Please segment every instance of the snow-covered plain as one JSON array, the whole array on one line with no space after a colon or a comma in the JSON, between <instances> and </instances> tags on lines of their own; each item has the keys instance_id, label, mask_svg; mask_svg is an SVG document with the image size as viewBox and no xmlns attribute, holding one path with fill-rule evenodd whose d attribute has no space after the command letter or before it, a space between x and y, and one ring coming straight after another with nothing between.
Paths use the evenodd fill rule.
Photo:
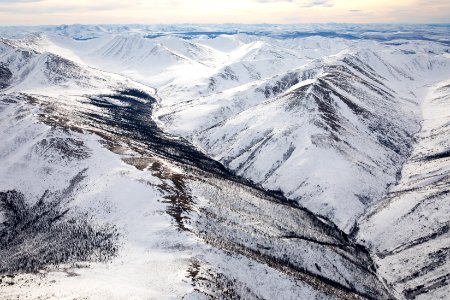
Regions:
<instances>
[{"instance_id":1,"label":"snow-covered plain","mask_svg":"<svg viewBox=\"0 0 450 300\"><path fill-rule=\"evenodd\" d=\"M64 190L79 173L84 179L66 206L72 219L85 212L96 225L112 225L118 230L117 251L104 262L93 259L83 262L87 267L74 266L75 260L43 268L44 277L25 273L4 281L0 288L8 297L130 298L248 298L375 298L446 298L449 292L448 255L448 171L445 166L448 155L448 118L450 65L449 26L380 25L371 27L350 25L270 26L139 26L78 26L1 28L0 51L1 126L2 131L0 191L17 190L36 202L47 189L53 192ZM369 252L356 243L364 242ZM75 159L65 157L74 151ZM372 253L378 268L374 270Z\"/></svg>"}]
</instances>

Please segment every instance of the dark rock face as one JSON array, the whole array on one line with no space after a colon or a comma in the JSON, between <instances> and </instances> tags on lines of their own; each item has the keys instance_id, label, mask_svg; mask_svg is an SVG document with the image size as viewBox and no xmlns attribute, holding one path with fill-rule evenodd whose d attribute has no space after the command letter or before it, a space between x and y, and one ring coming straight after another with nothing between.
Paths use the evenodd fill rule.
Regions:
<instances>
[{"instance_id":1,"label":"dark rock face","mask_svg":"<svg viewBox=\"0 0 450 300\"><path fill-rule=\"evenodd\" d=\"M77 80L81 83L88 78L80 67L71 61L64 58L60 56L53 54L48 54L46 58L45 65L45 71L44 73L49 80L53 84L60 84L65 82L69 79L73 79Z\"/></svg>"},{"instance_id":2,"label":"dark rock face","mask_svg":"<svg viewBox=\"0 0 450 300\"><path fill-rule=\"evenodd\" d=\"M257 91L264 93L265 98L269 98L277 95L288 89L298 83L305 80L314 78L318 74L317 70L313 69L309 69L304 71L300 73L295 72L289 73L283 76L277 81L273 84L264 86L263 88L258 88Z\"/></svg>"}]
</instances>

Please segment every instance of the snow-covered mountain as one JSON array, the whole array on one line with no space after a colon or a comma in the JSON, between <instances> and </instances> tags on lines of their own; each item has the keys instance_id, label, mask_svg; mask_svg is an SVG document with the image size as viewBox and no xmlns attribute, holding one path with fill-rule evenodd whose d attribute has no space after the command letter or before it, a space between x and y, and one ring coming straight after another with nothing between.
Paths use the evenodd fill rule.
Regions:
<instances>
[{"instance_id":1,"label":"snow-covered mountain","mask_svg":"<svg viewBox=\"0 0 450 300\"><path fill-rule=\"evenodd\" d=\"M165 129L186 137L211 156L239 174L269 189L282 191L285 195L318 214L329 218L343 229L349 231L358 217L370 205L381 199L387 186L394 182L403 162L408 155L413 135L419 129L420 113L419 104L420 98L427 89L424 85L448 76L450 71L449 59L442 53L427 55L428 50L416 45L400 47L417 51L416 55L404 55L405 50L387 45L379 45L377 49L358 49L354 52L344 51L277 75L249 82L245 76L226 77L231 82L243 77L245 83L219 92L205 95L168 105L163 102L157 114ZM160 94L164 96L164 88L160 88Z\"/></svg>"},{"instance_id":2,"label":"snow-covered mountain","mask_svg":"<svg viewBox=\"0 0 450 300\"><path fill-rule=\"evenodd\" d=\"M333 35L324 27L261 27L225 25L222 29L209 26L76 25L56 27L0 29L0 139L0 246L0 298L85 298L89 299L162 298L204 299L445 299L449 294L448 168L450 52L447 27L411 26L374 28L337 26ZM401 27L405 34L395 33Z\"/></svg>"},{"instance_id":3,"label":"snow-covered mountain","mask_svg":"<svg viewBox=\"0 0 450 300\"><path fill-rule=\"evenodd\" d=\"M449 259L450 231L450 208L448 200L449 188L450 148L448 135L450 123L450 90L449 81L445 81L430 87L430 91L421 104L423 113L423 119L419 133L415 137L416 141L411 154L403 168L400 178L381 202L370 210L362 220L360 230L361 239L365 240L377 252L377 262L380 266L380 271L392 287L404 294L407 298L438 299L444 299L448 297L448 287L450 263Z\"/></svg>"}]
</instances>

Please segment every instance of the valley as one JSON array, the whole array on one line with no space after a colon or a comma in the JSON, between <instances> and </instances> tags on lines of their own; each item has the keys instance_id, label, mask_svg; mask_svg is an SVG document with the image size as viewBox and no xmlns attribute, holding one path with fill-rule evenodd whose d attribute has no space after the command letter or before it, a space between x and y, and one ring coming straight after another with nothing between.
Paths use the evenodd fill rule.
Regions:
<instances>
[{"instance_id":1,"label":"valley","mask_svg":"<svg viewBox=\"0 0 450 300\"><path fill-rule=\"evenodd\" d=\"M130 296L143 299L445 299L449 291L448 149L448 119L450 64L449 46L444 42L396 37L386 40L321 36L281 37L269 27L264 33L215 34L170 32L150 37L146 28L123 29L74 27L41 29L39 33L4 31L0 43L0 152L1 169L0 178L0 298L46 299L51 297L77 299L122 299Z\"/></svg>"}]
</instances>

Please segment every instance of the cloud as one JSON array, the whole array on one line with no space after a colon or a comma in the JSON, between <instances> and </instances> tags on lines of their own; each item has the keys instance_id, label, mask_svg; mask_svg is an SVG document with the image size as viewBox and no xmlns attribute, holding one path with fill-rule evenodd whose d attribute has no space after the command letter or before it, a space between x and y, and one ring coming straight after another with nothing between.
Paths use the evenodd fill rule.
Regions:
<instances>
[{"instance_id":1,"label":"cloud","mask_svg":"<svg viewBox=\"0 0 450 300\"><path fill-rule=\"evenodd\" d=\"M435 5L442 6L449 5L449 3L445 1L439 0L420 0L416 3L419 5Z\"/></svg>"},{"instance_id":2,"label":"cloud","mask_svg":"<svg viewBox=\"0 0 450 300\"><path fill-rule=\"evenodd\" d=\"M41 2L45 0L43 0L0 0L0 4L5 3L24 3Z\"/></svg>"},{"instance_id":3,"label":"cloud","mask_svg":"<svg viewBox=\"0 0 450 300\"><path fill-rule=\"evenodd\" d=\"M13 14L53 14L57 13L62 14L68 14L88 12L108 11L112 11L125 8L129 6L121 2L120 4L118 1L107 1L103 3L99 1L98 3L80 4L68 2L66 3L61 3L50 5L37 4L37 2L46 2L43 0L24 0L14 1L15 4L24 3L29 3L29 5L14 5L7 0L0 0L1 11Z\"/></svg>"},{"instance_id":4,"label":"cloud","mask_svg":"<svg viewBox=\"0 0 450 300\"><path fill-rule=\"evenodd\" d=\"M294 2L300 4L301 7L331 7L334 5L333 0L255 0L256 2L261 3L274 3L287 2L291 3Z\"/></svg>"},{"instance_id":5,"label":"cloud","mask_svg":"<svg viewBox=\"0 0 450 300\"><path fill-rule=\"evenodd\" d=\"M284 2L293 2L293 0L256 0L256 2L263 3L269 3Z\"/></svg>"},{"instance_id":6,"label":"cloud","mask_svg":"<svg viewBox=\"0 0 450 300\"><path fill-rule=\"evenodd\" d=\"M374 15L374 11L369 10L353 9L348 10L348 11L352 16L357 17L370 17Z\"/></svg>"},{"instance_id":7,"label":"cloud","mask_svg":"<svg viewBox=\"0 0 450 300\"><path fill-rule=\"evenodd\" d=\"M307 1L303 1L301 4L301 7L305 7L309 8L314 7L330 7L334 6L334 5L333 1L329 0L311 0Z\"/></svg>"}]
</instances>

